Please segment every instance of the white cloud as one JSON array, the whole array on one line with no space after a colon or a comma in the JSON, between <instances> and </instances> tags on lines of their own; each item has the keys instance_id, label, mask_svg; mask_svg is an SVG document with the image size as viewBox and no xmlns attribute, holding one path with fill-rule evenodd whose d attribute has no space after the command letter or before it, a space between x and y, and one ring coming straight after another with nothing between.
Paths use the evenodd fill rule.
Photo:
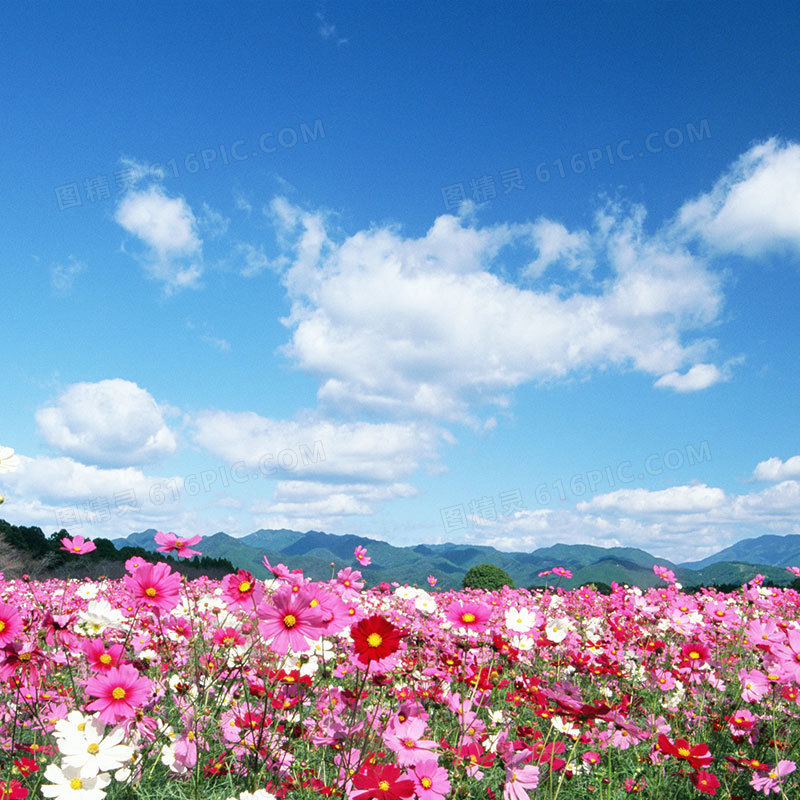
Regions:
<instances>
[{"instance_id":1,"label":"white cloud","mask_svg":"<svg viewBox=\"0 0 800 800\"><path fill-rule=\"evenodd\" d=\"M756 144L739 158L727 172L715 183L711 191L684 205L679 212L677 222L685 231L699 236L717 251L755 257L771 251L791 250L800 254L800 144L782 142L774 137L765 142Z\"/></svg>"},{"instance_id":2,"label":"white cloud","mask_svg":"<svg viewBox=\"0 0 800 800\"><path fill-rule=\"evenodd\" d=\"M709 487L704 484L696 485L677 486L662 490L626 489L595 496L591 500L578 503L577 507L578 511L605 510L611 509L631 514L674 513L683 513L705 511L721 506L726 502L726 496L722 489Z\"/></svg>"},{"instance_id":3,"label":"white cloud","mask_svg":"<svg viewBox=\"0 0 800 800\"><path fill-rule=\"evenodd\" d=\"M586 231L571 233L561 224L541 217L534 225L532 231L532 236L538 251L538 257L525 268L525 275L532 277L538 277L549 267L557 263L563 263L569 270L582 269L592 266L593 261L590 238Z\"/></svg>"},{"instance_id":4,"label":"white cloud","mask_svg":"<svg viewBox=\"0 0 800 800\"><path fill-rule=\"evenodd\" d=\"M92 383L76 383L69 387L53 405L41 408L36 413L36 422L40 434L48 444L65 454L97 464L119 466L147 463L170 455L176 450L175 437L164 421L163 411L150 394L135 383L121 379L111 379Z\"/></svg>"},{"instance_id":5,"label":"white cloud","mask_svg":"<svg viewBox=\"0 0 800 800\"><path fill-rule=\"evenodd\" d=\"M202 206L200 215L197 217L196 222L198 228L208 233L209 236L213 238L219 237L227 233L231 220L212 208L205 201Z\"/></svg>"},{"instance_id":6,"label":"white cloud","mask_svg":"<svg viewBox=\"0 0 800 800\"><path fill-rule=\"evenodd\" d=\"M753 478L758 481L780 481L792 478L800 478L800 456L792 456L784 462L780 459L776 457L771 458L761 462L756 466L753 474Z\"/></svg>"},{"instance_id":7,"label":"white cloud","mask_svg":"<svg viewBox=\"0 0 800 800\"><path fill-rule=\"evenodd\" d=\"M161 186L153 185L143 189L133 189L124 196L117 209L115 219L125 230L141 239L148 249L141 261L150 277L164 282L167 292L173 292L183 288L197 288L202 271L202 243L198 231L197 219L186 201L181 197L168 197Z\"/></svg>"},{"instance_id":8,"label":"white cloud","mask_svg":"<svg viewBox=\"0 0 800 800\"><path fill-rule=\"evenodd\" d=\"M70 256L67 263L56 264L51 270L51 285L55 291L65 293L71 290L77 277L81 274L86 271L86 264Z\"/></svg>"},{"instance_id":9,"label":"white cloud","mask_svg":"<svg viewBox=\"0 0 800 800\"><path fill-rule=\"evenodd\" d=\"M671 372L658 379L653 385L657 388L669 388L682 393L698 391L705 389L726 378L723 373L715 364L696 364L683 374L676 371Z\"/></svg>"},{"instance_id":10,"label":"white cloud","mask_svg":"<svg viewBox=\"0 0 800 800\"><path fill-rule=\"evenodd\" d=\"M318 32L323 39L330 40L334 40L338 46L348 43L348 39L339 37L337 33L336 26L330 23L326 18L323 12L319 11L315 16L318 22Z\"/></svg>"},{"instance_id":11,"label":"white cloud","mask_svg":"<svg viewBox=\"0 0 800 800\"><path fill-rule=\"evenodd\" d=\"M383 415L409 414L474 423L474 406L487 403L508 404L507 392L527 382L550 380L597 368L635 369L661 376L706 357L714 342L690 336L716 319L722 304L720 279L678 242L644 233L644 209L610 205L598 216L594 230L570 234L552 222L476 227L457 217L443 214L422 238L405 237L396 227L375 227L334 242L324 216L301 211L278 198L269 206L280 236L288 241L295 230L291 267L283 277L293 305L285 323L293 332L284 352L301 367L320 376L319 401L337 411L365 410ZM499 275L504 248L538 250L539 284L547 278L551 265L581 266L574 281L587 281L589 265L584 257L590 242L611 278L599 278L585 291L563 285L523 289Z\"/></svg>"},{"instance_id":12,"label":"white cloud","mask_svg":"<svg viewBox=\"0 0 800 800\"><path fill-rule=\"evenodd\" d=\"M422 466L437 467L437 447L446 434L432 427L416 423L342 423L314 418L298 421L268 419L252 412L205 411L195 415L191 421L195 442L218 458L231 464L242 461L249 469L257 469L268 476L298 479L331 478L351 481L386 482L410 475Z\"/></svg>"}]
</instances>

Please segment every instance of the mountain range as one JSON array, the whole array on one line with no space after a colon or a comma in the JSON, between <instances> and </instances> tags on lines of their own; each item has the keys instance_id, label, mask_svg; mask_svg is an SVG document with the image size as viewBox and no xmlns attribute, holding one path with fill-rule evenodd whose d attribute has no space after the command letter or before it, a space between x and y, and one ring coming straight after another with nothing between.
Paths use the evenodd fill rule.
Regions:
<instances>
[{"instance_id":1,"label":"mountain range","mask_svg":"<svg viewBox=\"0 0 800 800\"><path fill-rule=\"evenodd\" d=\"M759 573L775 583L786 584L794 579L784 566L800 563L800 535L775 536L767 535L742 541L700 561L676 564L637 548L558 544L528 552L504 552L489 546L449 543L398 547L385 542L360 536L330 534L319 531L269 530L262 529L240 538L220 532L205 537L198 546L206 556L229 559L237 568L247 569L262 579L269 574L262 561L265 555L271 564L284 563L291 569L300 569L313 580L327 580L338 570L350 565L361 571L368 585L376 585L382 581L425 586L429 575L435 575L438 587L460 589L463 576L473 566L484 563L494 564L505 570L517 586L527 587L557 582L568 589L588 583L625 583L645 588L662 584L651 569L655 563L673 570L679 582L686 586L742 584ZM155 551L155 530L151 529L113 540L115 547L136 546ZM539 573L555 566L567 567L574 575L569 581L555 577L540 578ZM361 568L352 555L357 544L366 547L373 563Z\"/></svg>"}]
</instances>

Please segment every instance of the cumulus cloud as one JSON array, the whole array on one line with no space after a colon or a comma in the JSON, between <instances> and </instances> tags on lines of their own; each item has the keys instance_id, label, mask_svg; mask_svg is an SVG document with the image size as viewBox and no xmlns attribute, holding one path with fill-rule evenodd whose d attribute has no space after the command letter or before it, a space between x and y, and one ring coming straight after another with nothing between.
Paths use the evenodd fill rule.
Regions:
<instances>
[{"instance_id":1,"label":"cumulus cloud","mask_svg":"<svg viewBox=\"0 0 800 800\"><path fill-rule=\"evenodd\" d=\"M283 277L293 306L284 322L293 333L283 352L302 368L320 376L319 399L326 408L342 412L359 410L386 415L416 415L475 424L474 409L481 404L507 405L509 391L527 382L551 380L596 369L634 369L659 376L699 362L715 344L695 334L716 319L722 304L720 279L702 261L673 239L644 233L644 208L610 205L597 215L594 230L571 233L551 221L478 227L462 218L444 214L419 238L405 236L398 227L376 227L336 240L324 215L305 212L278 198L270 207L280 237L291 243L291 265ZM520 288L505 272L503 253L528 250L537 256L526 272L539 276L532 288ZM581 290L592 264L586 261L590 246L607 275ZM576 273L574 285L548 283L550 271L564 264Z\"/></svg>"},{"instance_id":2,"label":"cumulus cloud","mask_svg":"<svg viewBox=\"0 0 800 800\"><path fill-rule=\"evenodd\" d=\"M698 236L717 251L755 257L771 251L793 251L800 254L800 144L772 139L756 144L743 154L715 184L710 191L683 205L678 214L678 225L691 235Z\"/></svg>"},{"instance_id":3,"label":"cumulus cloud","mask_svg":"<svg viewBox=\"0 0 800 800\"><path fill-rule=\"evenodd\" d=\"M143 188L134 188L128 191L120 202L115 214L115 220L127 231L141 240L145 247L140 260L150 277L163 282L168 293L184 288L198 288L202 270L202 242L198 229L198 221L185 199L181 197L169 197L161 185L154 184ZM221 217L207 207L203 217L204 223L218 228Z\"/></svg>"},{"instance_id":4,"label":"cumulus cloud","mask_svg":"<svg viewBox=\"0 0 800 800\"><path fill-rule=\"evenodd\" d=\"M800 456L792 456L784 462L780 458L774 457L761 462L756 467L753 474L753 478L758 481L781 481L787 479L800 477Z\"/></svg>"},{"instance_id":5,"label":"cumulus cloud","mask_svg":"<svg viewBox=\"0 0 800 800\"><path fill-rule=\"evenodd\" d=\"M194 415L190 423L196 443L220 459L230 464L241 462L248 468L269 476L309 479L321 478L351 481L385 482L408 476L423 466L438 470L437 446L447 437L445 433L435 428L417 423L343 423L310 417L305 420L275 420L250 412L205 411Z\"/></svg>"},{"instance_id":6,"label":"cumulus cloud","mask_svg":"<svg viewBox=\"0 0 800 800\"><path fill-rule=\"evenodd\" d=\"M119 379L110 379L92 383L76 383L63 392L54 404L39 409L35 414L39 433L48 444L65 454L95 464L115 466L125 466L151 462L171 455L176 449L176 439L164 420L163 411L149 392L130 381Z\"/></svg>"}]
</instances>

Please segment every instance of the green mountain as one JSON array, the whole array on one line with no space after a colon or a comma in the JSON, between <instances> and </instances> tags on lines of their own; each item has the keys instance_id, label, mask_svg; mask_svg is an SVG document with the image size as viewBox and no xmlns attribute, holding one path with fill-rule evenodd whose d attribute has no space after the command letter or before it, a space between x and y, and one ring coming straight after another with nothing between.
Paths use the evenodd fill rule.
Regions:
<instances>
[{"instance_id":1,"label":"green mountain","mask_svg":"<svg viewBox=\"0 0 800 800\"><path fill-rule=\"evenodd\" d=\"M658 564L673 570L683 586L719 584L743 584L759 572L774 583L789 584L793 575L766 562L752 563L742 559L717 559L696 569L658 558L638 548L559 544L529 552L503 552L489 546L448 543L402 547L356 535L338 535L315 531L270 530L262 529L241 538L234 538L223 532L204 537L199 547L206 556L224 558L262 578L269 574L262 562L265 555L271 564L284 563L291 569L300 569L313 580L327 580L335 571L350 565L361 571L368 585L396 582L426 586L427 575L435 575L441 588L460 588L463 576L472 567L482 563L492 563L505 570L517 586L527 587L555 583L568 589L588 583L624 583L645 588L663 584L652 572L653 565ZM113 541L116 546L139 546L154 552L153 529ZM555 566L566 567L572 571L573 579L565 580L551 575L539 578L539 573ZM359 567L353 556L354 547L365 546L373 562L367 567ZM772 553L781 564L781 558Z\"/></svg>"},{"instance_id":2,"label":"green mountain","mask_svg":"<svg viewBox=\"0 0 800 800\"><path fill-rule=\"evenodd\" d=\"M792 534L782 536L769 534L754 538L744 539L725 549L700 561L686 563L682 565L691 569L701 569L721 561L739 562L747 564L762 564L783 567L800 565L800 535Z\"/></svg>"}]
</instances>

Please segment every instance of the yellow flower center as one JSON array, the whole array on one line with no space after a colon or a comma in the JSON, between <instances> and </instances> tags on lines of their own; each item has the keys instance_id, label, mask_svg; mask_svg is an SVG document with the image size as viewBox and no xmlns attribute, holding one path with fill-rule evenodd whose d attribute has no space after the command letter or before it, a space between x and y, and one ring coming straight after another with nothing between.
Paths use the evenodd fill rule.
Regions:
<instances>
[{"instance_id":1,"label":"yellow flower center","mask_svg":"<svg viewBox=\"0 0 800 800\"><path fill-rule=\"evenodd\" d=\"M242 593L246 593L250 591L251 587L251 582L247 580L243 580L238 586L238 590Z\"/></svg>"},{"instance_id":2,"label":"yellow flower center","mask_svg":"<svg viewBox=\"0 0 800 800\"><path fill-rule=\"evenodd\" d=\"M383 637L375 631L368 636L366 640L368 645L373 648L378 648L382 643Z\"/></svg>"},{"instance_id":3,"label":"yellow flower center","mask_svg":"<svg viewBox=\"0 0 800 800\"><path fill-rule=\"evenodd\" d=\"M149 597L155 597L157 593L156 589L153 587L149 587L145 590L145 594Z\"/></svg>"},{"instance_id":4,"label":"yellow flower center","mask_svg":"<svg viewBox=\"0 0 800 800\"><path fill-rule=\"evenodd\" d=\"M692 651L689 653L689 657L694 660L698 659L702 656L699 652L695 651Z\"/></svg>"},{"instance_id":5,"label":"yellow flower center","mask_svg":"<svg viewBox=\"0 0 800 800\"><path fill-rule=\"evenodd\" d=\"M77 730L81 731L81 732L85 730L86 724L87 723L81 722L83 723L79 723L77 727Z\"/></svg>"},{"instance_id":6,"label":"yellow flower center","mask_svg":"<svg viewBox=\"0 0 800 800\"><path fill-rule=\"evenodd\" d=\"M80 778L73 778L70 782L69 786L73 790L80 790L83 786L82 782Z\"/></svg>"},{"instance_id":7,"label":"yellow flower center","mask_svg":"<svg viewBox=\"0 0 800 800\"><path fill-rule=\"evenodd\" d=\"M471 623L476 621L476 617L472 612L467 612L462 615L462 621L466 623Z\"/></svg>"},{"instance_id":8,"label":"yellow flower center","mask_svg":"<svg viewBox=\"0 0 800 800\"><path fill-rule=\"evenodd\" d=\"M297 621L296 617L291 614L287 614L283 620L285 627L290 628L294 627L296 625Z\"/></svg>"},{"instance_id":9,"label":"yellow flower center","mask_svg":"<svg viewBox=\"0 0 800 800\"><path fill-rule=\"evenodd\" d=\"M112 694L113 699L118 700L123 700L126 696L126 690L121 687L117 687L113 689Z\"/></svg>"},{"instance_id":10,"label":"yellow flower center","mask_svg":"<svg viewBox=\"0 0 800 800\"><path fill-rule=\"evenodd\" d=\"M426 777L422 777L420 780L421 785L426 789L430 788L432 786L432 782L430 778Z\"/></svg>"},{"instance_id":11,"label":"yellow flower center","mask_svg":"<svg viewBox=\"0 0 800 800\"><path fill-rule=\"evenodd\" d=\"M5 630L6 626L6 625L5 621L1 620L0 621L0 633L1 633Z\"/></svg>"},{"instance_id":12,"label":"yellow flower center","mask_svg":"<svg viewBox=\"0 0 800 800\"><path fill-rule=\"evenodd\" d=\"M109 653L104 653L100 655L99 660L102 664L108 665L112 662L112 658Z\"/></svg>"},{"instance_id":13,"label":"yellow flower center","mask_svg":"<svg viewBox=\"0 0 800 800\"><path fill-rule=\"evenodd\" d=\"M678 749L678 754L682 757L687 758L690 754L690 750L686 748L682 747Z\"/></svg>"},{"instance_id":14,"label":"yellow flower center","mask_svg":"<svg viewBox=\"0 0 800 800\"><path fill-rule=\"evenodd\" d=\"M390 785L388 781L384 780L381 780L378 785L379 790L383 791L387 791L390 789Z\"/></svg>"},{"instance_id":15,"label":"yellow flower center","mask_svg":"<svg viewBox=\"0 0 800 800\"><path fill-rule=\"evenodd\" d=\"M28 652L23 652L25 653L20 653L18 656L18 660L21 661L25 662L30 661L32 657L32 653Z\"/></svg>"},{"instance_id":16,"label":"yellow flower center","mask_svg":"<svg viewBox=\"0 0 800 800\"><path fill-rule=\"evenodd\" d=\"M98 744L93 742L89 744L87 748L87 752L92 755L98 754L99 750L99 746Z\"/></svg>"},{"instance_id":17,"label":"yellow flower center","mask_svg":"<svg viewBox=\"0 0 800 800\"><path fill-rule=\"evenodd\" d=\"M415 748L415 740L414 740L410 738L407 738L403 740L403 746L410 749Z\"/></svg>"}]
</instances>

